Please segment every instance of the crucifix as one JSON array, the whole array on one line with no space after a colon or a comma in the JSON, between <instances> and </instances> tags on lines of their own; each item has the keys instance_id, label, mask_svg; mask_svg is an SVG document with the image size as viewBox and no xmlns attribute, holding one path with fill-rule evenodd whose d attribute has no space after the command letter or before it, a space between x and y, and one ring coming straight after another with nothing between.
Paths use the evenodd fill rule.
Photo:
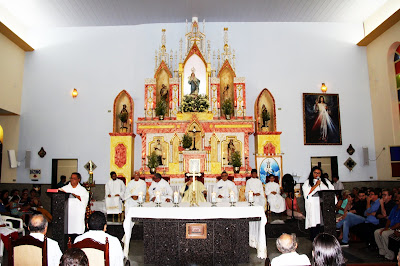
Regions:
<instances>
[{"instance_id":1,"label":"crucifix","mask_svg":"<svg viewBox=\"0 0 400 266\"><path fill-rule=\"evenodd\" d=\"M192 195L190 201L190 207L195 206L195 205L199 206L197 197L196 192L196 178L197 176L201 176L201 173L197 173L193 170L192 174L191 172L191 177L193 178L192 185L193 183L192 190Z\"/></svg>"},{"instance_id":2,"label":"crucifix","mask_svg":"<svg viewBox=\"0 0 400 266\"><path fill-rule=\"evenodd\" d=\"M197 132L195 127L194 126L192 131L193 133L193 149L191 150L197 150L196 147L195 137L195 133Z\"/></svg>"}]
</instances>

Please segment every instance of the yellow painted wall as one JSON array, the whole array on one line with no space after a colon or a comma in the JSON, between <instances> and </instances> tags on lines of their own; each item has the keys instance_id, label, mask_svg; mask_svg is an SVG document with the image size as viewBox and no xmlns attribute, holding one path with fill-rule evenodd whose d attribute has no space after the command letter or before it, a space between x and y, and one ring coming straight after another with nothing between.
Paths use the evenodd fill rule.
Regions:
<instances>
[{"instance_id":1,"label":"yellow painted wall","mask_svg":"<svg viewBox=\"0 0 400 266\"><path fill-rule=\"evenodd\" d=\"M12 116L0 116L0 125L3 129L4 136L3 137L3 150L2 155L3 159L2 162L1 183L15 183L17 176L17 168L11 169L9 165L8 154L7 156L7 151L12 149L16 151L17 156L18 150L19 139L20 117L16 115Z\"/></svg>"},{"instance_id":2,"label":"yellow painted wall","mask_svg":"<svg viewBox=\"0 0 400 266\"><path fill-rule=\"evenodd\" d=\"M369 157L377 157L382 150L384 150L377 160L377 171L379 180L392 179L391 172L389 145L400 145L400 119L395 76L394 65L394 50L400 43L400 21L388 30L381 35L367 46L368 69L369 73L370 89L374 130L375 144L376 154Z\"/></svg>"},{"instance_id":3,"label":"yellow painted wall","mask_svg":"<svg viewBox=\"0 0 400 266\"><path fill-rule=\"evenodd\" d=\"M4 35L0 34L0 80L0 108L5 110L16 114L20 114L21 104L22 88L25 56L25 52L15 44L8 39Z\"/></svg>"}]
</instances>

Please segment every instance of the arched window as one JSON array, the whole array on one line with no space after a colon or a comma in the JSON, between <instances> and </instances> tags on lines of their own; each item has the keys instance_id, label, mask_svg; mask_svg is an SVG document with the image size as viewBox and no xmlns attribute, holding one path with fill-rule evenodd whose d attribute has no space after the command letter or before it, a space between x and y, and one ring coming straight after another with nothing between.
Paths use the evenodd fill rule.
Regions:
<instances>
[{"instance_id":1,"label":"arched window","mask_svg":"<svg viewBox=\"0 0 400 266\"><path fill-rule=\"evenodd\" d=\"M397 91L399 106L399 112L400 110L400 45L399 45L396 50L394 56L394 61L395 71L396 79Z\"/></svg>"}]
</instances>

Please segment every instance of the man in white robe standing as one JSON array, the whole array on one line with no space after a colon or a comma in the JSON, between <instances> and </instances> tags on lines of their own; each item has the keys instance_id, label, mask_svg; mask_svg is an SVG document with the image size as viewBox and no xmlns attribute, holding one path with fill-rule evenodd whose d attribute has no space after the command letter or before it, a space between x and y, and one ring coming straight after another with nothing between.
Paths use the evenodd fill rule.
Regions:
<instances>
[{"instance_id":1,"label":"man in white robe standing","mask_svg":"<svg viewBox=\"0 0 400 266\"><path fill-rule=\"evenodd\" d=\"M249 191L253 192L254 203L257 205L264 207L266 203L265 195L264 190L263 184L257 175L257 170L252 168L251 173L251 178L247 180L246 184L245 195L247 201L248 199L248 195Z\"/></svg>"},{"instance_id":2,"label":"man in white robe standing","mask_svg":"<svg viewBox=\"0 0 400 266\"><path fill-rule=\"evenodd\" d=\"M150 187L149 188L149 192L150 200L154 202L156 199L157 191L158 193L159 191L160 195L161 202L165 202L163 201L169 202L172 200L173 192L168 182L162 178L161 174L157 173L153 175L153 181Z\"/></svg>"},{"instance_id":3,"label":"man in white robe standing","mask_svg":"<svg viewBox=\"0 0 400 266\"><path fill-rule=\"evenodd\" d=\"M105 215L102 212L96 211L91 214L88 220L87 226L89 230L85 233L77 237L74 242L75 243L79 242L85 239L92 239L102 244L105 244L105 239L108 238L109 246L109 254L110 266L124 266L124 256L122 248L119 240L115 237L107 233L106 234L107 224Z\"/></svg>"},{"instance_id":4,"label":"man in white robe standing","mask_svg":"<svg viewBox=\"0 0 400 266\"><path fill-rule=\"evenodd\" d=\"M126 187L123 181L117 178L116 174L113 170L110 174L111 178L106 184L105 189L105 198L106 208L107 214L118 214L122 213L122 200L124 199L124 195Z\"/></svg>"},{"instance_id":5,"label":"man in white robe standing","mask_svg":"<svg viewBox=\"0 0 400 266\"><path fill-rule=\"evenodd\" d=\"M232 181L228 180L228 175L226 171L221 172L221 180L220 180L215 184L213 192L215 192L218 199L218 202L229 202L230 192L233 191L235 198L236 202L238 199L238 190L236 185Z\"/></svg>"},{"instance_id":6,"label":"man in white robe standing","mask_svg":"<svg viewBox=\"0 0 400 266\"><path fill-rule=\"evenodd\" d=\"M85 219L86 207L88 203L89 195L87 191L84 187L80 185L81 177L79 173L76 172L71 174L70 180L69 184L59 189L59 190L65 192L72 194L68 200L68 234L82 234L85 230Z\"/></svg>"},{"instance_id":7,"label":"man in white robe standing","mask_svg":"<svg viewBox=\"0 0 400 266\"><path fill-rule=\"evenodd\" d=\"M140 175L138 171L135 171L134 175L134 179L129 182L125 192L125 213L127 213L130 207L136 207L137 205L138 197L140 192L141 192L143 197L143 201L145 201L146 193L146 183L144 180L140 179Z\"/></svg>"},{"instance_id":8,"label":"man in white robe standing","mask_svg":"<svg viewBox=\"0 0 400 266\"><path fill-rule=\"evenodd\" d=\"M269 181L265 186L265 193L267 197L267 201L268 201L270 207L270 211L276 213L280 213L286 210L285 200L283 198L280 194L280 185L273 180L275 180L275 176L271 175L269 177Z\"/></svg>"}]
</instances>

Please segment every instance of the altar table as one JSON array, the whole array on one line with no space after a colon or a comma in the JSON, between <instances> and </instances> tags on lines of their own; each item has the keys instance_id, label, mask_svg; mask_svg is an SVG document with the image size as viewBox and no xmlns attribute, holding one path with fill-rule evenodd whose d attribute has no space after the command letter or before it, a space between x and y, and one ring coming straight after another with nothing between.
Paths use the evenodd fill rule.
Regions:
<instances>
[{"instance_id":1,"label":"altar table","mask_svg":"<svg viewBox=\"0 0 400 266\"><path fill-rule=\"evenodd\" d=\"M256 248L258 257L263 259L267 257L266 239L265 232L265 226L267 222L263 207L259 206L248 206L248 202L238 202L235 207L230 207L230 203L218 203L216 207L212 207L210 202L199 203L200 207L189 207L189 203L180 203L178 207L173 207L173 203L162 203L161 207L155 207L155 203L152 202L148 203L144 203L143 207L132 207L128 210L126 212L125 220L123 225L125 233L124 246L124 255L128 258L130 240L133 226L135 224L133 220L143 221L146 219L159 219L163 220L168 219L172 221L189 220L196 220L197 223L206 222L230 219L232 221L237 221L249 218L250 222L244 221L249 224L249 238L248 238L250 247Z\"/></svg>"}]
</instances>

